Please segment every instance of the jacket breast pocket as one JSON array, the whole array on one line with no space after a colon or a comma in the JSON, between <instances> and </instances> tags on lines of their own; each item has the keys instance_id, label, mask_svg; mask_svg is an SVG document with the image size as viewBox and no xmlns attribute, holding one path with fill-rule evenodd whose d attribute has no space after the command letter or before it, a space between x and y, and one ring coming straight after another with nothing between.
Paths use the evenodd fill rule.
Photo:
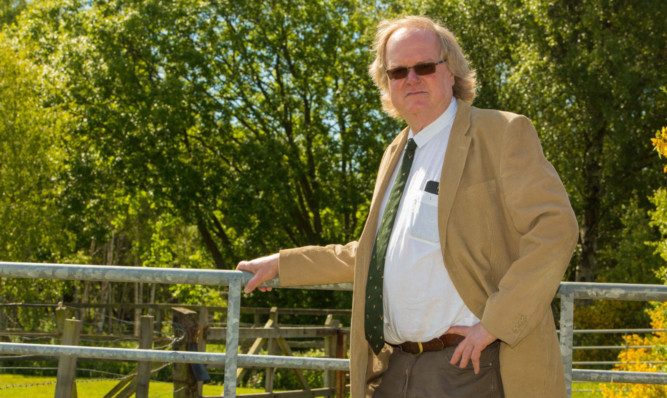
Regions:
<instances>
[{"instance_id":1,"label":"jacket breast pocket","mask_svg":"<svg viewBox=\"0 0 667 398\"><path fill-rule=\"evenodd\" d=\"M410 236L415 239L432 244L438 244L439 235L438 228L438 195L422 191L416 198L415 211L410 229Z\"/></svg>"}]
</instances>

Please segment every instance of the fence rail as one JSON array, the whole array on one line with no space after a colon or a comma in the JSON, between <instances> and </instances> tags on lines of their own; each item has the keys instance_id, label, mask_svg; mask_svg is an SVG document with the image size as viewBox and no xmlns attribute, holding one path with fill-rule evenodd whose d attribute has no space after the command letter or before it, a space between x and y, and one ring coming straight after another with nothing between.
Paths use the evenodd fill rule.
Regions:
<instances>
[{"instance_id":1,"label":"fence rail","mask_svg":"<svg viewBox=\"0 0 667 398\"><path fill-rule=\"evenodd\" d=\"M133 267L22 263L0 262L0 277L41 279L78 280L139 283L148 281L152 283L205 285L212 286L228 286L227 326L226 333L226 353L168 352L149 350L6 343L0 343L0 353L56 356L161 362L196 363L219 365L224 363L225 370L224 387L224 397L236 397L236 372L238 367L274 367L349 371L349 360L326 358L304 358L261 355L238 355L238 346L240 314L241 286L247 283L252 276L250 273L237 271ZM667 384L667 373L627 372L572 369L574 300L579 299L596 299L646 301L667 301L667 286L658 285L608 284L563 282L558 291L561 300L560 341L568 393L570 397L572 381L615 382L657 384ZM352 290L352 283L301 287L307 289ZM271 287L281 287L277 278L264 285Z\"/></svg>"},{"instance_id":2,"label":"fence rail","mask_svg":"<svg viewBox=\"0 0 667 398\"><path fill-rule=\"evenodd\" d=\"M563 360L568 397L572 395L572 381L597 382L618 382L644 384L667 384L667 373L633 372L573 369L573 361L572 357L574 334L573 324L574 314L574 303L575 299L589 300L594 299L633 301L667 301L667 286L661 285L620 284L600 283L586 283L562 282L557 293L561 301L560 330L560 347Z\"/></svg>"},{"instance_id":3,"label":"fence rail","mask_svg":"<svg viewBox=\"0 0 667 398\"><path fill-rule=\"evenodd\" d=\"M226 353L211 353L176 351L160 351L144 349L130 349L52 345L21 343L0 343L0 351L7 354L26 355L59 356L95 359L118 360L133 362L140 361L180 363L199 363L209 365L219 365L226 362ZM349 371L349 360L344 359L326 358L293 357L269 355L249 355L239 354L237 360L237 366L242 367L266 367L326 370Z\"/></svg>"}]
</instances>

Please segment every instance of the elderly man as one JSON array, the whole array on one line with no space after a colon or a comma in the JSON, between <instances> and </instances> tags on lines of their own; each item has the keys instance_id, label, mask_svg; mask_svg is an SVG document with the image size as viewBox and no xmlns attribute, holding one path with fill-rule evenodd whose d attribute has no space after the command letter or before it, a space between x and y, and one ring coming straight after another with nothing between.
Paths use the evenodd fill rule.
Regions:
<instances>
[{"instance_id":1,"label":"elderly man","mask_svg":"<svg viewBox=\"0 0 667 398\"><path fill-rule=\"evenodd\" d=\"M359 241L346 244L285 250L270 256L239 263L237 269L256 273L244 290L249 291L280 273L281 285L302 285L354 281L351 345L351 397L562 397L566 395L562 364L550 304L577 242L577 223L564 188L553 166L545 159L533 125L526 117L501 111L476 109L470 105L475 95L475 78L454 36L444 27L425 17L408 17L380 23L375 44L376 58L369 70L381 93L384 108L390 115L402 118L408 125L386 150L380 166L368 218Z\"/></svg>"}]
</instances>

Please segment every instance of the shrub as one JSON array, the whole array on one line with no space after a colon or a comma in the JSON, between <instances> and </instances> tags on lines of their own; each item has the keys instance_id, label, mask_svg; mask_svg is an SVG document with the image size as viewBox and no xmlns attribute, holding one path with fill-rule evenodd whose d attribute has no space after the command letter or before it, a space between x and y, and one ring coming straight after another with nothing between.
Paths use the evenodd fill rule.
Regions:
<instances>
[{"instance_id":1,"label":"shrub","mask_svg":"<svg viewBox=\"0 0 667 398\"><path fill-rule=\"evenodd\" d=\"M650 335L643 337L636 334L624 337L625 343L629 346L650 346L654 348L631 348L619 354L617 359L623 363L615 365L615 370L624 371L653 372L667 372L667 364L651 362L663 362L667 356L667 332L655 332ZM606 385L601 385L603 397L658 398L667 396L667 386L638 384L618 384L613 387ZM654 304L652 308L647 311L651 318L651 324L653 329L661 330L667 328L667 303L663 302Z\"/></svg>"}]
</instances>

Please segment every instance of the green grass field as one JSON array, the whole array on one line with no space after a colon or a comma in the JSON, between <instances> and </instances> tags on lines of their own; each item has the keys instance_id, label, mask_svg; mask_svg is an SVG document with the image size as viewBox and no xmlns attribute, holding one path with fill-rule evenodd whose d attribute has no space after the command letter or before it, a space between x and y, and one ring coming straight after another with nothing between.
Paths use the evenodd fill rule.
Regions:
<instances>
[{"instance_id":1,"label":"green grass field","mask_svg":"<svg viewBox=\"0 0 667 398\"><path fill-rule=\"evenodd\" d=\"M599 392L602 385L606 385L615 388L619 388L619 385L617 383L616 385L607 383L592 383L574 382L572 386L572 398L602 398L602 394Z\"/></svg>"},{"instance_id":2,"label":"green grass field","mask_svg":"<svg viewBox=\"0 0 667 398\"><path fill-rule=\"evenodd\" d=\"M25 376L17 375L0 374L0 398L13 398L18 397L41 398L53 398L56 386L54 377ZM85 398L102 397L107 392L111 390L118 382L113 380L105 381L87 381L83 379L77 382L77 393L79 398ZM173 384L164 382L151 382L149 389L149 397L171 397L173 394ZM221 396L224 388L220 385L205 385L203 393L206 396ZM238 394L262 392L264 390L240 388L236 390Z\"/></svg>"},{"instance_id":3,"label":"green grass field","mask_svg":"<svg viewBox=\"0 0 667 398\"><path fill-rule=\"evenodd\" d=\"M33 398L53 398L55 390L55 377L28 376L0 374L0 398L28 397ZM87 381L83 379L77 383L78 398L101 397L118 383L115 381ZM599 385L595 383L574 383L572 398L601 398L601 394L594 392L599 390ZM171 397L173 392L173 384L164 382L150 382L150 397ZM222 385L204 385L204 396L222 396L223 389ZM236 393L245 394L263 392L263 390L255 389L239 388Z\"/></svg>"}]
</instances>

